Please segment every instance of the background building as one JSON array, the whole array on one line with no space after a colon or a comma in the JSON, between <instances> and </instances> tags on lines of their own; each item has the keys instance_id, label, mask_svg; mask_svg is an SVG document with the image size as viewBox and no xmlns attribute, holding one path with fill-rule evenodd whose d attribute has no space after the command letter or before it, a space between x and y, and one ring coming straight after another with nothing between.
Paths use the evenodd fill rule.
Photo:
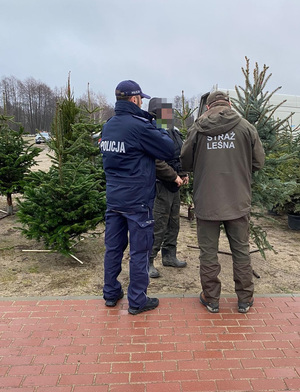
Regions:
<instances>
[{"instance_id":1,"label":"background building","mask_svg":"<svg viewBox=\"0 0 300 392\"><path fill-rule=\"evenodd\" d=\"M274 107L281 103L283 104L275 111L274 115L274 119L284 119L288 117L291 113L295 113L288 119L289 124L293 130L297 128L300 124L300 96L279 94L274 94L270 100L270 105L274 105ZM206 102L209 92L207 92L201 96L200 102L199 109L195 114L200 115L206 110ZM237 95L235 90L215 87L210 91L220 90L228 94L230 98L234 98L237 99Z\"/></svg>"},{"instance_id":2,"label":"background building","mask_svg":"<svg viewBox=\"0 0 300 392\"><path fill-rule=\"evenodd\" d=\"M276 106L281 103L283 104L275 111L274 119L283 119L288 117L292 112L293 114L288 121L292 129L297 128L300 124L300 96L289 95L279 94L274 94L270 100L270 104ZM226 93L232 98L237 98L236 90L218 89Z\"/></svg>"}]
</instances>

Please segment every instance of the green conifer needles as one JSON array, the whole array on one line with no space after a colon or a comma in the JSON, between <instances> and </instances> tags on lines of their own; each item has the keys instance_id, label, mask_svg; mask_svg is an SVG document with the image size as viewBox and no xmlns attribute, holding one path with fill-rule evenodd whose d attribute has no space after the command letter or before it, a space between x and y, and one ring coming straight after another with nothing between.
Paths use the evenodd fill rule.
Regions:
<instances>
[{"instance_id":1,"label":"green conifer needles","mask_svg":"<svg viewBox=\"0 0 300 392\"><path fill-rule=\"evenodd\" d=\"M31 239L42 240L47 249L55 250L67 255L76 241L76 237L95 228L100 222L104 220L105 204L105 191L99 191L99 181L94 181L94 175L90 174L89 165L85 162L79 163L67 162L63 166L62 170L58 171L55 165L50 168L49 172L33 172L30 176L30 181L25 188L23 201L18 200L19 204L18 218L22 225L22 234Z\"/></svg>"}]
</instances>

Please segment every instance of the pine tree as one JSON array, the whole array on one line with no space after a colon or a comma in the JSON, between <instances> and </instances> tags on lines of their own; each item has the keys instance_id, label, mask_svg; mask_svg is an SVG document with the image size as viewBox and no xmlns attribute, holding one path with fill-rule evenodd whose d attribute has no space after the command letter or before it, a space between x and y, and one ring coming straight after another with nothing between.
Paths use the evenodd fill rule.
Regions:
<instances>
[{"instance_id":1,"label":"pine tree","mask_svg":"<svg viewBox=\"0 0 300 392\"><path fill-rule=\"evenodd\" d=\"M7 215L13 215L13 209L12 194L19 193L23 193L24 187L26 183L26 179L31 167L36 164L35 159L39 154L41 150L38 148L32 146L24 137L24 131L23 127L19 125L19 130L16 131L11 128L17 124L13 121L13 117L7 116L5 113L0 115L0 194L7 197Z\"/></svg>"},{"instance_id":2,"label":"pine tree","mask_svg":"<svg viewBox=\"0 0 300 392\"><path fill-rule=\"evenodd\" d=\"M19 200L19 209L18 216L22 232L27 238L43 241L47 249L58 251L66 255L71 254L71 249L80 235L94 228L103 220L106 206L105 197L105 189L103 185L102 167L97 168L90 158L98 149L92 144L92 140L88 131L89 123L80 123L79 116L80 110L78 110L68 89L67 95L57 106L57 112L53 127L53 140L50 144L52 151L51 159L52 165L47 173L40 171L31 174L30 181L24 192L24 200Z\"/></svg>"}]
</instances>

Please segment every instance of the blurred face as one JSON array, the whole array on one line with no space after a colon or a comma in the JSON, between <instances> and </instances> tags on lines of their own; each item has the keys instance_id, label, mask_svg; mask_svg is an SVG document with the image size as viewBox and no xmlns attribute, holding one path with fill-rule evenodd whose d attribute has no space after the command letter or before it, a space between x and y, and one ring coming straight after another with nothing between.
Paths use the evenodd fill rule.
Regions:
<instances>
[{"instance_id":1,"label":"blurred face","mask_svg":"<svg viewBox=\"0 0 300 392\"><path fill-rule=\"evenodd\" d=\"M173 119L173 112L172 108L162 108L161 111L161 118L164 119L168 120Z\"/></svg>"},{"instance_id":2,"label":"blurred face","mask_svg":"<svg viewBox=\"0 0 300 392\"><path fill-rule=\"evenodd\" d=\"M171 129L174 127L173 116L173 111L172 107L166 107L168 108L161 107L163 108L158 109L156 115L156 122L158 127L166 129Z\"/></svg>"}]
</instances>

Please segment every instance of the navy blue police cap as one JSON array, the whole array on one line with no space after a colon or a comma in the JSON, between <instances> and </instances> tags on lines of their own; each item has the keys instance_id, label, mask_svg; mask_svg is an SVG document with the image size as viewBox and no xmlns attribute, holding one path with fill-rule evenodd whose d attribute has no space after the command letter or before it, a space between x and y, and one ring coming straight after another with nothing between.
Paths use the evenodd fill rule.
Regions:
<instances>
[{"instance_id":1,"label":"navy blue police cap","mask_svg":"<svg viewBox=\"0 0 300 392\"><path fill-rule=\"evenodd\" d=\"M127 80L120 82L117 86L115 92L116 97L131 96L139 95L143 98L149 99L151 98L150 96L143 93L140 86L135 82L131 80Z\"/></svg>"}]
</instances>

